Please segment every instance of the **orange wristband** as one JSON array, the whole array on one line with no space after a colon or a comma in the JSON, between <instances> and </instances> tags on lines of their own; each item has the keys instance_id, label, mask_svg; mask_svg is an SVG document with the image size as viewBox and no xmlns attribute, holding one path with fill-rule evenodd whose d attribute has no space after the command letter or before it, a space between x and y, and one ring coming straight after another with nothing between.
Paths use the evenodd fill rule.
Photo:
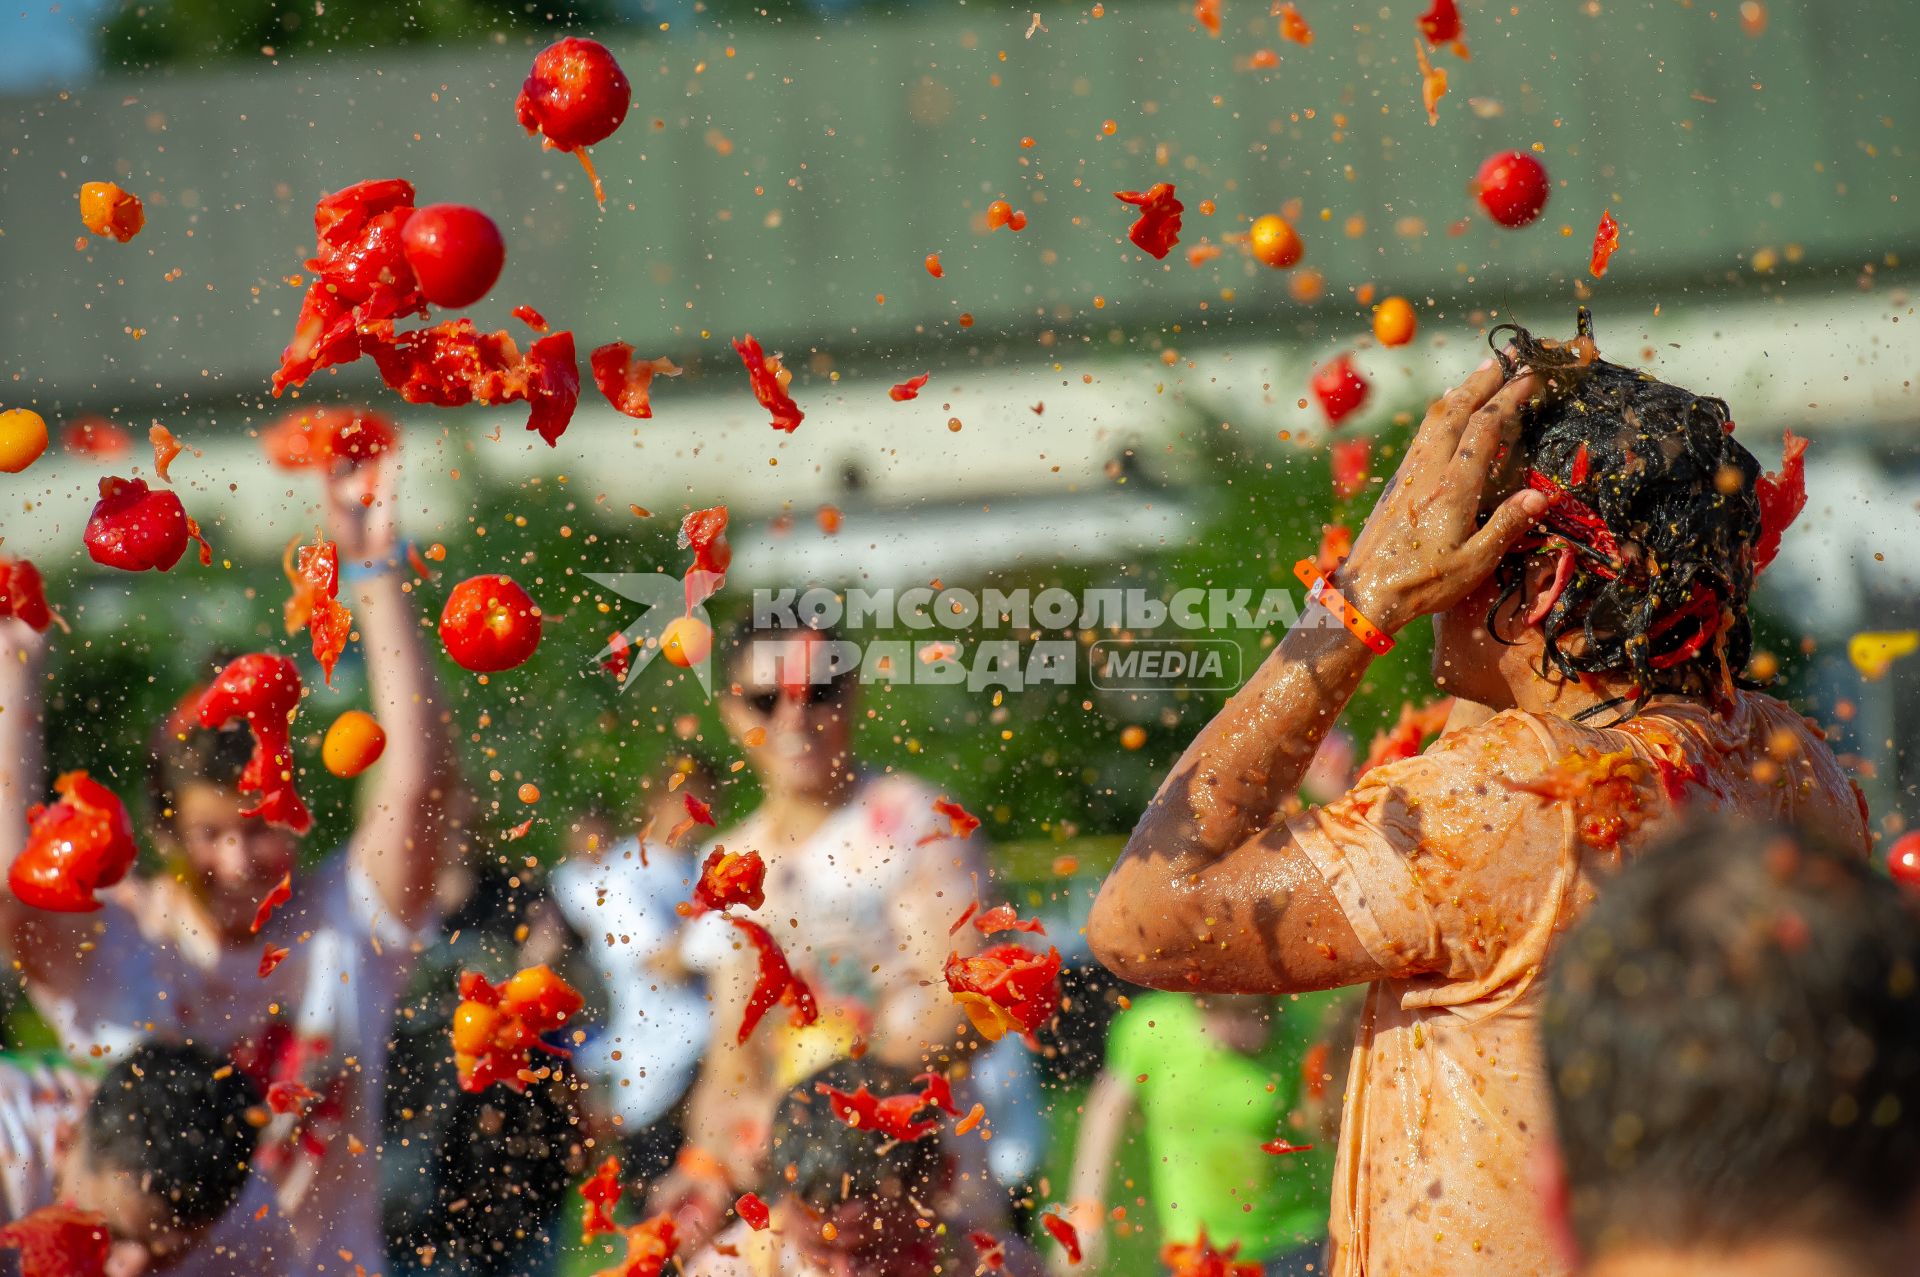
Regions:
<instances>
[{"instance_id":1,"label":"orange wristband","mask_svg":"<svg viewBox=\"0 0 1920 1277\"><path fill-rule=\"evenodd\" d=\"M1384 654L1392 650L1396 644L1395 639L1374 625L1346 600L1319 569L1313 560L1302 558L1294 567L1295 576L1308 588L1307 600L1310 605L1317 602L1341 620L1346 629L1376 654Z\"/></svg>"}]
</instances>

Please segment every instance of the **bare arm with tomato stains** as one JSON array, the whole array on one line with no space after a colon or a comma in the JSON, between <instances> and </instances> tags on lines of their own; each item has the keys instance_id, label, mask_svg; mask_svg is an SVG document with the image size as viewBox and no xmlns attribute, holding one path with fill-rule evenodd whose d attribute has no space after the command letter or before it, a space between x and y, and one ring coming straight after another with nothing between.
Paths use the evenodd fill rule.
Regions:
<instances>
[{"instance_id":1,"label":"bare arm with tomato stains","mask_svg":"<svg viewBox=\"0 0 1920 1277\"><path fill-rule=\"evenodd\" d=\"M1149 805L1096 899L1088 927L1089 943L1105 966L1137 983L1184 991L1294 992L1368 981L1381 977L1319 872L1296 847L1278 815L1372 661L1371 650L1337 624L1295 626L1247 683L1193 741ZM1503 385L1501 369L1491 360L1432 407L1334 583L1364 616L1389 633L1465 599L1544 509L1545 498L1523 490L1500 503L1483 527L1478 522L1482 496L1499 458L1518 436L1519 411L1537 387L1530 374Z\"/></svg>"},{"instance_id":2,"label":"bare arm with tomato stains","mask_svg":"<svg viewBox=\"0 0 1920 1277\"><path fill-rule=\"evenodd\" d=\"M28 829L27 810L47 797L43 758L43 677L45 638L17 619L0 618L0 871L8 868L25 846ZM71 963L77 959L94 915L53 913L25 906L6 885L0 885L0 955L17 963L28 978L38 978L49 963Z\"/></svg>"},{"instance_id":3,"label":"bare arm with tomato stains","mask_svg":"<svg viewBox=\"0 0 1920 1277\"><path fill-rule=\"evenodd\" d=\"M415 603L400 588L405 565L399 563L390 460L328 476L326 491L328 532L340 552L343 600L350 606L366 659L374 714L390 744L375 767L349 851L374 884L384 905L406 926L419 925L429 909L443 849L446 811L454 786L454 765L443 719L445 708L422 636Z\"/></svg>"}]
</instances>

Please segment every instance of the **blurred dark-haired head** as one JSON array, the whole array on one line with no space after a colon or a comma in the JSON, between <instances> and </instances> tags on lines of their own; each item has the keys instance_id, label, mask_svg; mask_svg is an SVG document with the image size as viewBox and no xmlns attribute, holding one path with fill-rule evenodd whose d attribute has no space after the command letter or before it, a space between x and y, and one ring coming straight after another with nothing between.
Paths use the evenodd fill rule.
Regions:
<instances>
[{"instance_id":1,"label":"blurred dark-haired head","mask_svg":"<svg viewBox=\"0 0 1920 1277\"><path fill-rule=\"evenodd\" d=\"M805 625L787 627L755 623L727 635L720 653L730 687L720 702L723 721L734 738L758 741L746 754L767 792L820 799L844 790L852 767L851 742L858 670L841 667L858 656L830 629Z\"/></svg>"},{"instance_id":2,"label":"blurred dark-haired head","mask_svg":"<svg viewBox=\"0 0 1920 1277\"><path fill-rule=\"evenodd\" d=\"M297 840L290 833L242 812L251 804L237 786L253 749L253 738L244 723L211 730L195 725L193 709L200 697L196 688L152 735L149 754L148 791L155 818L154 829L166 854L182 862L186 884L199 894L224 938L237 942L251 939L250 925L259 900L296 864Z\"/></svg>"},{"instance_id":3,"label":"blurred dark-haired head","mask_svg":"<svg viewBox=\"0 0 1920 1277\"><path fill-rule=\"evenodd\" d=\"M234 1205L245 1183L257 1136L247 1112L259 1099L253 1084L223 1057L195 1045L152 1042L141 1045L103 1077L81 1121L71 1149L61 1163L57 1191L61 1199L106 1214L116 1244L138 1245L158 1260L181 1252Z\"/></svg>"},{"instance_id":4,"label":"blurred dark-haired head","mask_svg":"<svg viewBox=\"0 0 1920 1277\"><path fill-rule=\"evenodd\" d=\"M1503 561L1489 586L1472 597L1473 627L1506 643L1536 625L1542 642L1537 673L1577 681L1584 676L1607 676L1617 690L1612 708L1629 715L1658 693L1719 700L1730 693L1752 650L1748 603L1760 530L1759 463L1735 437L1727 404L1598 356L1587 312L1581 310L1578 336L1563 342L1539 337L1516 325L1501 325L1488 338L1509 379L1529 369L1541 382L1537 398L1523 411L1520 442L1502 478L1503 491L1530 486L1553 500L1540 528ZM1556 585L1560 594L1543 613L1529 615L1535 596L1548 597Z\"/></svg>"},{"instance_id":5,"label":"blurred dark-haired head","mask_svg":"<svg viewBox=\"0 0 1920 1277\"><path fill-rule=\"evenodd\" d=\"M1700 823L1630 865L1562 944L1549 975L1543 1030L1564 1182L1551 1205L1587 1258L1632 1247L1673 1252L1727 1252L1784 1241L1855 1255L1872 1272L1876 1251L1908 1245L1920 1203L1920 919L1898 889L1858 855L1787 831Z\"/></svg>"},{"instance_id":6,"label":"blurred dark-haired head","mask_svg":"<svg viewBox=\"0 0 1920 1277\"><path fill-rule=\"evenodd\" d=\"M817 1090L820 1083L851 1094L864 1084L877 1097L919 1090L910 1072L869 1059L841 1061L813 1075L785 1097L776 1116L762 1197L772 1204L783 1197L810 1218L833 1224L831 1248L856 1254L879 1247L895 1253L919 1240L921 1210L935 1210L948 1191L949 1163L938 1134L916 1141L894 1140L872 1130L853 1126L835 1115L828 1098Z\"/></svg>"}]
</instances>

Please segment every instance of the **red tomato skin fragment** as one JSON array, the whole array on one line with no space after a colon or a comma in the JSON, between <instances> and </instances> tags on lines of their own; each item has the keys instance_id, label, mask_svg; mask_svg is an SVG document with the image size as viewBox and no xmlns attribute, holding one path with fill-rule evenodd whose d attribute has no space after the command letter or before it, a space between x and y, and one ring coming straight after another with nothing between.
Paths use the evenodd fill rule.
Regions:
<instances>
[{"instance_id":1,"label":"red tomato skin fragment","mask_svg":"<svg viewBox=\"0 0 1920 1277\"><path fill-rule=\"evenodd\" d=\"M1184 206L1175 197L1175 185L1163 182L1154 184L1145 192L1115 192L1116 199L1141 209L1140 215L1129 229L1128 236L1135 246L1156 259L1163 259L1177 243Z\"/></svg>"},{"instance_id":2,"label":"red tomato skin fragment","mask_svg":"<svg viewBox=\"0 0 1920 1277\"><path fill-rule=\"evenodd\" d=\"M269 976L291 952L289 948L270 944L265 946L258 968L258 976L263 979Z\"/></svg>"},{"instance_id":3,"label":"red tomato skin fragment","mask_svg":"<svg viewBox=\"0 0 1920 1277\"><path fill-rule=\"evenodd\" d=\"M35 565L26 559L15 559L0 554L0 618L14 618L36 632L45 632L54 618L45 598L43 579Z\"/></svg>"},{"instance_id":4,"label":"red tomato skin fragment","mask_svg":"<svg viewBox=\"0 0 1920 1277\"><path fill-rule=\"evenodd\" d=\"M599 1167L592 1176L582 1183L578 1191L585 1203L582 1227L582 1244L596 1236L620 1231L613 1212L623 1192L620 1182L621 1164L617 1158L609 1157Z\"/></svg>"},{"instance_id":5,"label":"red tomato skin fragment","mask_svg":"<svg viewBox=\"0 0 1920 1277\"><path fill-rule=\"evenodd\" d=\"M770 1225L770 1207L754 1192L748 1192L741 1195L735 1202L735 1209L740 1218L754 1231L765 1231Z\"/></svg>"},{"instance_id":6,"label":"red tomato skin fragment","mask_svg":"<svg viewBox=\"0 0 1920 1277\"><path fill-rule=\"evenodd\" d=\"M367 180L322 197L315 205L316 254L306 262L313 275L291 340L272 381L276 398L290 385L301 385L317 370L357 359L363 351L362 326L425 313L426 305L404 251L403 230L413 212L414 188L402 179Z\"/></svg>"},{"instance_id":7,"label":"red tomato skin fragment","mask_svg":"<svg viewBox=\"0 0 1920 1277\"><path fill-rule=\"evenodd\" d=\"M1756 492L1760 513L1760 531L1754 554L1754 570L1756 575L1767 567L1777 555L1784 532L1795 521L1806 505L1804 454L1809 441L1788 431L1784 433L1782 468L1777 472L1764 473L1757 482Z\"/></svg>"},{"instance_id":8,"label":"red tomato skin fragment","mask_svg":"<svg viewBox=\"0 0 1920 1277\"><path fill-rule=\"evenodd\" d=\"M322 668L325 681L330 687L332 672L349 639L352 619L350 609L338 602L339 569L337 548L332 541L321 540L312 546L301 546L297 551L297 564L283 564L294 590L284 606L284 621L288 633L292 634L303 626L309 630L312 653Z\"/></svg>"},{"instance_id":9,"label":"red tomato skin fragment","mask_svg":"<svg viewBox=\"0 0 1920 1277\"><path fill-rule=\"evenodd\" d=\"M927 384L930 374L923 373L896 384L889 388L889 397L896 402L910 401L917 398L920 390Z\"/></svg>"},{"instance_id":10,"label":"red tomato skin fragment","mask_svg":"<svg viewBox=\"0 0 1920 1277\"><path fill-rule=\"evenodd\" d=\"M184 448L165 425L154 423L149 430L149 440L153 448L155 469L160 479L170 482L169 468L173 461Z\"/></svg>"},{"instance_id":11,"label":"red tomato skin fragment","mask_svg":"<svg viewBox=\"0 0 1920 1277\"><path fill-rule=\"evenodd\" d=\"M1206 30L1211 37L1217 38L1221 33L1221 0L1194 0L1193 10L1195 21Z\"/></svg>"},{"instance_id":12,"label":"red tomato skin fragment","mask_svg":"<svg viewBox=\"0 0 1920 1277\"><path fill-rule=\"evenodd\" d=\"M772 1006L790 997L795 1007L794 1023L801 1025L813 1024L818 1018L818 1010L810 990L793 972L784 954L770 932L757 923L730 914L724 915L732 925L746 934L757 951L758 971L756 984L749 998L737 1037L738 1043L745 1044L760 1021Z\"/></svg>"},{"instance_id":13,"label":"red tomato skin fragment","mask_svg":"<svg viewBox=\"0 0 1920 1277\"><path fill-rule=\"evenodd\" d=\"M1619 225L1608 209L1603 211L1596 228L1590 264L1590 272L1596 278L1603 277L1606 273L1610 259L1619 246Z\"/></svg>"},{"instance_id":14,"label":"red tomato skin fragment","mask_svg":"<svg viewBox=\"0 0 1920 1277\"><path fill-rule=\"evenodd\" d=\"M1292 3L1282 3L1279 13L1281 21L1280 32L1283 38L1303 46L1310 46L1313 41L1313 31Z\"/></svg>"},{"instance_id":15,"label":"red tomato skin fragment","mask_svg":"<svg viewBox=\"0 0 1920 1277\"><path fill-rule=\"evenodd\" d=\"M626 342L610 342L590 352L589 363L595 385L614 408L623 414L638 419L650 419L653 415L650 400L651 383L656 375L679 376L683 370L664 357L652 360L633 360L634 348Z\"/></svg>"},{"instance_id":16,"label":"red tomato skin fragment","mask_svg":"<svg viewBox=\"0 0 1920 1277\"><path fill-rule=\"evenodd\" d=\"M1333 445L1330 452L1335 495L1342 499L1349 499L1365 489L1370 477L1369 466L1372 441L1362 438L1340 441Z\"/></svg>"},{"instance_id":17,"label":"red tomato skin fragment","mask_svg":"<svg viewBox=\"0 0 1920 1277\"><path fill-rule=\"evenodd\" d=\"M934 800L933 811L949 821L949 829L923 836L916 845L923 845L946 838L965 839L981 826L981 820L970 813L960 804L944 798Z\"/></svg>"},{"instance_id":18,"label":"red tomato skin fragment","mask_svg":"<svg viewBox=\"0 0 1920 1277\"><path fill-rule=\"evenodd\" d=\"M1082 1250L1077 1231L1073 1224L1061 1215L1050 1212L1042 1215L1041 1221L1046 1230L1062 1248L1070 1264L1077 1264L1081 1262Z\"/></svg>"},{"instance_id":19,"label":"red tomato skin fragment","mask_svg":"<svg viewBox=\"0 0 1920 1277\"><path fill-rule=\"evenodd\" d=\"M1312 1150L1314 1146L1310 1144L1296 1145L1282 1138L1277 1138L1261 1145L1261 1150L1272 1155L1284 1155L1303 1152Z\"/></svg>"},{"instance_id":20,"label":"red tomato skin fragment","mask_svg":"<svg viewBox=\"0 0 1920 1277\"><path fill-rule=\"evenodd\" d=\"M250 927L251 934L258 934L278 908L291 900L291 876L290 871L269 891L259 904Z\"/></svg>"},{"instance_id":21,"label":"red tomato skin fragment","mask_svg":"<svg viewBox=\"0 0 1920 1277\"><path fill-rule=\"evenodd\" d=\"M1417 18L1418 25L1428 42L1435 45L1445 44L1459 39L1462 35L1463 25L1455 0L1433 0L1428 11Z\"/></svg>"},{"instance_id":22,"label":"red tomato skin fragment","mask_svg":"<svg viewBox=\"0 0 1920 1277\"><path fill-rule=\"evenodd\" d=\"M780 381L778 361L766 356L759 342L749 333L735 340L733 345L746 367L755 398L770 412L772 429L792 433L804 419L804 414L793 401Z\"/></svg>"},{"instance_id":23,"label":"red tomato skin fragment","mask_svg":"<svg viewBox=\"0 0 1920 1277\"><path fill-rule=\"evenodd\" d=\"M1018 931L1033 934L1046 935L1044 925L1037 919L1020 920L1012 905L1002 904L979 914L972 919L973 927L984 936L1006 931Z\"/></svg>"},{"instance_id":24,"label":"red tomato skin fragment","mask_svg":"<svg viewBox=\"0 0 1920 1277\"><path fill-rule=\"evenodd\" d=\"M1349 353L1343 353L1316 370L1310 382L1309 389L1324 411L1330 425L1335 425L1364 405L1370 391L1370 383L1353 367Z\"/></svg>"}]
</instances>

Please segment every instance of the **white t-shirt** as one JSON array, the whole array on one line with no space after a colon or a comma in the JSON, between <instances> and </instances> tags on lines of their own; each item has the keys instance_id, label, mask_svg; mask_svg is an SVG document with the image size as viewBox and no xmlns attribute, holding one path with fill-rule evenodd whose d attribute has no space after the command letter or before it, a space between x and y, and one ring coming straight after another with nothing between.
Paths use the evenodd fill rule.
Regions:
<instances>
[{"instance_id":1,"label":"white t-shirt","mask_svg":"<svg viewBox=\"0 0 1920 1277\"><path fill-rule=\"evenodd\" d=\"M0 1205L8 1222L55 1203L56 1162L60 1147L80 1119L94 1084L67 1069L26 1066L0 1059ZM262 1215L260 1207L271 1203L271 1190L258 1174L251 1177L234 1206L178 1261L152 1273L169 1277L281 1277L289 1271L297 1249L289 1223L270 1208ZM13 1273L11 1252L0 1252L0 1272Z\"/></svg>"},{"instance_id":2,"label":"white t-shirt","mask_svg":"<svg viewBox=\"0 0 1920 1277\"><path fill-rule=\"evenodd\" d=\"M305 1251L295 1273L316 1262L340 1272L342 1250L373 1273L384 1268L377 1167L389 1027L424 932L411 931L386 910L371 880L340 852L314 869L294 876L292 895L248 947L219 951L203 966L166 936L143 934L139 918L114 903L97 915L106 925L87 958L28 985L29 996L74 1058L86 1060L97 1044L111 1061L149 1034L186 1036L218 1050L233 1051L260 1081L297 1079L323 1095L308 1109L308 1126L324 1143L324 1153L293 1147L275 1125L261 1161L287 1160L283 1194L311 1181L286 1212ZM289 948L289 956L264 980L257 971L267 943Z\"/></svg>"},{"instance_id":3,"label":"white t-shirt","mask_svg":"<svg viewBox=\"0 0 1920 1277\"><path fill-rule=\"evenodd\" d=\"M582 940L584 954L604 980L609 1000L608 1024L589 1030L589 1040L574 1050L575 1064L590 1078L605 1085L605 1096L629 1131L643 1130L667 1114L693 1084L708 1037L710 1010L699 982L664 974L657 961L673 952L684 924L675 907L691 896L694 861L684 852L659 844L648 845L644 864L635 838L609 848L598 860L576 858L561 865L551 877L552 898Z\"/></svg>"}]
</instances>

